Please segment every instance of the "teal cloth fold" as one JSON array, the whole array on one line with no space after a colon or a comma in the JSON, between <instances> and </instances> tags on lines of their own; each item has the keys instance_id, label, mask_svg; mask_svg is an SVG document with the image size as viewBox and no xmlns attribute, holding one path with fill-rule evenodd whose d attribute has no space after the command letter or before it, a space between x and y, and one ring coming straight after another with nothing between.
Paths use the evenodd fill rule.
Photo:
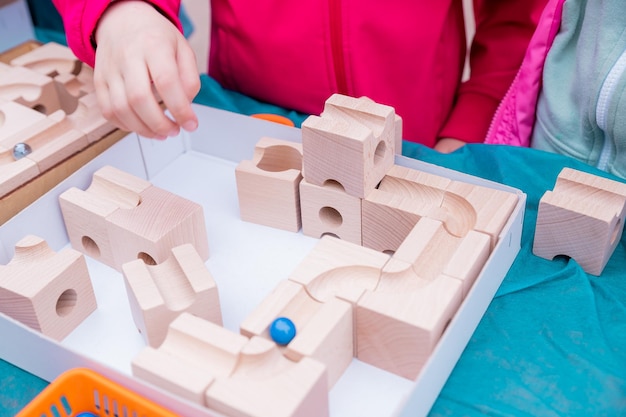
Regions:
<instances>
[{"instance_id":1,"label":"teal cloth fold","mask_svg":"<svg viewBox=\"0 0 626 417\"><path fill-rule=\"evenodd\" d=\"M491 145L472 144L450 154L441 154L429 148L411 143L404 143L403 150L404 155L518 188L528 195L522 235L522 248L460 358L431 411L430 416L626 416L626 236L622 238L601 276L597 277L585 273L575 261L561 257L551 261L534 256L532 248L538 203L544 192L553 188L557 177L563 166L614 179L618 179L570 158L533 149ZM307 115L279 108L221 88L214 80L203 74L201 90L195 102L243 114L275 113L291 118L298 127ZM33 377L18 370L8 376L22 382L19 386L27 386ZM4 369L0 366L0 387L5 379ZM0 392L0 405L6 395Z\"/></svg>"}]
</instances>

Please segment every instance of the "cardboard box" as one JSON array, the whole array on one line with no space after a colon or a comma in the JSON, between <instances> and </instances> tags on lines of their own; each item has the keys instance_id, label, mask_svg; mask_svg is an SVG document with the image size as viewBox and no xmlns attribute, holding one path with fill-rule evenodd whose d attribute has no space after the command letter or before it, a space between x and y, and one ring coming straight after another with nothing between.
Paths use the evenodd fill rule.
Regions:
<instances>
[{"instance_id":1,"label":"cardboard box","mask_svg":"<svg viewBox=\"0 0 626 417\"><path fill-rule=\"evenodd\" d=\"M285 279L318 240L303 235L244 222L239 219L234 169L240 160L251 158L255 144L263 136L300 141L300 130L206 107L196 106L201 123L199 130L163 142L143 139L131 134L94 159L0 228L0 264L6 264L12 257L15 243L28 233L43 237L56 251L69 246L58 204L58 196L72 185L84 189L90 184L93 172L105 165L111 165L148 180L155 185L201 204L204 208L211 257L206 264L217 282L225 327L238 332L238 325L279 281ZM420 416L428 413L519 250L526 196L519 190L411 159L398 156L395 163L451 178L513 192L518 196L518 203L486 265L416 381L407 380L365 364L355 359L330 393L331 417L355 417ZM130 361L145 345L132 320L122 275L113 269L88 258L88 264L99 307L73 333L58 343L4 316L0 317L0 329L4 342L0 344L0 357L44 379L51 380L70 367L87 366L182 415L213 416L219 415L131 377Z\"/></svg>"}]
</instances>

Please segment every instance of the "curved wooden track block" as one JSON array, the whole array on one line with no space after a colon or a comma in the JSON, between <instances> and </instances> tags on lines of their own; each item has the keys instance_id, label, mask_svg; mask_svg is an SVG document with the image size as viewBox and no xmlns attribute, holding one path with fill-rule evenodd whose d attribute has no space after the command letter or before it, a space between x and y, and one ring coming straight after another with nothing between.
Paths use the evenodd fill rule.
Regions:
<instances>
[{"instance_id":1,"label":"curved wooden track block","mask_svg":"<svg viewBox=\"0 0 626 417\"><path fill-rule=\"evenodd\" d=\"M395 129L396 123L395 110L391 107L378 104L367 98L357 98L336 94L326 101L324 110L320 116L310 116L302 123L303 173L305 179L312 184L322 186L329 180L338 182L348 194L361 198L365 197L380 181L394 162L396 136Z\"/></svg>"},{"instance_id":2,"label":"curved wooden track block","mask_svg":"<svg viewBox=\"0 0 626 417\"><path fill-rule=\"evenodd\" d=\"M184 311L222 326L222 316L220 306L218 290L214 280L202 259L190 243L172 248L170 258L158 265L147 265L140 259L124 264L122 268L131 307L133 318L140 332L149 345L155 347L159 346L165 338L170 323Z\"/></svg>"},{"instance_id":3,"label":"curved wooden track block","mask_svg":"<svg viewBox=\"0 0 626 417\"><path fill-rule=\"evenodd\" d=\"M471 231L464 237L457 237L449 233L440 221L423 217L417 224L383 269L380 281L376 288L368 291L360 298L356 308L357 358L378 367L410 379L415 379L435 347L447 325L454 316L462 300L479 274L490 253L490 237L482 233Z\"/></svg>"},{"instance_id":4,"label":"curved wooden track block","mask_svg":"<svg viewBox=\"0 0 626 417\"><path fill-rule=\"evenodd\" d=\"M586 272L593 275L601 274L622 236L626 214L626 184L568 168L564 168L559 175L553 190L545 193L539 203L533 249L535 255L551 260L558 255L565 255L577 261Z\"/></svg>"},{"instance_id":5,"label":"curved wooden track block","mask_svg":"<svg viewBox=\"0 0 626 417\"><path fill-rule=\"evenodd\" d=\"M49 42L34 49L11 60L10 64L13 66L18 66L31 69L45 75L53 77L59 74L64 74L71 73L77 75L81 70L82 64L68 47L53 42Z\"/></svg>"},{"instance_id":6,"label":"curved wooden track block","mask_svg":"<svg viewBox=\"0 0 626 417\"><path fill-rule=\"evenodd\" d=\"M302 144L264 137L257 143L252 160L242 160L235 170L241 219L247 221L289 231L297 232L301 229L300 198L299 184L302 178Z\"/></svg>"},{"instance_id":7,"label":"curved wooden track block","mask_svg":"<svg viewBox=\"0 0 626 417\"><path fill-rule=\"evenodd\" d=\"M61 340L83 321L97 306L86 263L83 255L76 251L69 249L57 253L52 250L43 239L30 235L20 240L16 245L15 254L11 261L5 266L0 265L0 311L28 326L56 340Z\"/></svg>"},{"instance_id":8,"label":"curved wooden track block","mask_svg":"<svg viewBox=\"0 0 626 417\"><path fill-rule=\"evenodd\" d=\"M298 362L291 361L283 356L274 343L260 337L248 338L225 329L215 324L184 312L171 323L166 339L158 349L147 347L133 360L132 367L134 375L183 397L227 415L247 417L323 417L329 414L325 366L311 359L304 358Z\"/></svg>"},{"instance_id":9,"label":"curved wooden track block","mask_svg":"<svg viewBox=\"0 0 626 417\"><path fill-rule=\"evenodd\" d=\"M140 258L149 264L162 263L168 258L173 247L188 243L192 244L205 262L210 257L202 206L154 186L148 182L107 165L94 173L91 185L84 191L72 187L59 196L63 216L71 243L74 248L120 271L123 264Z\"/></svg>"}]
</instances>

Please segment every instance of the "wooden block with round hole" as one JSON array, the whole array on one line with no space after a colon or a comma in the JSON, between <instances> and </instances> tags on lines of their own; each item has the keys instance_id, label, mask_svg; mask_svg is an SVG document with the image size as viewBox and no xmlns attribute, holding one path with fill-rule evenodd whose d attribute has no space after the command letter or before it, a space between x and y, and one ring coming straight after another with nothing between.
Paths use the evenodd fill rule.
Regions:
<instances>
[{"instance_id":1,"label":"wooden block with round hole","mask_svg":"<svg viewBox=\"0 0 626 417\"><path fill-rule=\"evenodd\" d=\"M300 144L282 140L264 137L260 139L255 147L253 159L241 161L235 170L240 212L240 216L242 220L289 231L298 232L301 227L300 202L299 185L302 178L302 148Z\"/></svg>"},{"instance_id":2,"label":"wooden block with round hole","mask_svg":"<svg viewBox=\"0 0 626 417\"><path fill-rule=\"evenodd\" d=\"M136 177L107 165L94 173L91 185L84 191L72 187L60 195L59 199L64 220L72 246L78 250L106 264L119 271L124 263L139 259L149 264L159 264L168 258L173 247L188 243L192 244L203 260L207 260L209 255L208 243L202 207L198 204L152 185L147 181Z\"/></svg>"},{"instance_id":3,"label":"wooden block with round hole","mask_svg":"<svg viewBox=\"0 0 626 417\"><path fill-rule=\"evenodd\" d=\"M321 116L310 116L302 123L303 175L308 182L321 186L330 180L338 182L348 194L361 198L365 197L380 181L394 162L396 136L395 129L396 123L395 110L391 107L376 103L367 98L355 98L334 93L326 102Z\"/></svg>"},{"instance_id":4,"label":"wooden block with round hole","mask_svg":"<svg viewBox=\"0 0 626 417\"><path fill-rule=\"evenodd\" d=\"M134 321L139 331L150 346L158 347L164 340L170 323L184 311L222 326L222 317L217 286L205 263L191 244L185 244L171 249L171 256L159 265L148 265L139 259L123 264L122 269Z\"/></svg>"},{"instance_id":5,"label":"wooden block with round hole","mask_svg":"<svg viewBox=\"0 0 626 417\"><path fill-rule=\"evenodd\" d=\"M302 223L302 230L305 235L318 238L326 234L332 235L339 238L356 244L361 245L361 199L347 194L339 184L331 181L322 186L314 185L303 179L300 184L300 200Z\"/></svg>"},{"instance_id":6,"label":"wooden block with round hole","mask_svg":"<svg viewBox=\"0 0 626 417\"><path fill-rule=\"evenodd\" d=\"M16 244L14 256L7 265L0 265L0 311L18 321L56 340L62 340L97 308L96 300L84 256L75 250L67 249L57 252L53 251L43 239L29 234L23 238Z\"/></svg>"},{"instance_id":7,"label":"wooden block with round hole","mask_svg":"<svg viewBox=\"0 0 626 417\"><path fill-rule=\"evenodd\" d=\"M601 274L622 236L626 214L626 184L568 168L564 168L559 175L552 191L547 191L542 197L539 204L533 247L533 254L550 260L559 255L565 255L575 260L588 273L596 276Z\"/></svg>"}]
</instances>

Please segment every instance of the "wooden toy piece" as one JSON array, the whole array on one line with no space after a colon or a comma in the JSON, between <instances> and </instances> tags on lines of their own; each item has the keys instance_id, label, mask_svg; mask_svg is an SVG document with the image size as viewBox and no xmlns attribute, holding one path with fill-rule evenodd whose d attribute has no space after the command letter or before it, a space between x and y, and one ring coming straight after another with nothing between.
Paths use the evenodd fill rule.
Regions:
<instances>
[{"instance_id":1,"label":"wooden toy piece","mask_svg":"<svg viewBox=\"0 0 626 417\"><path fill-rule=\"evenodd\" d=\"M309 357L325 364L328 370L328 385L330 389L343 374L355 355L353 317L353 307L365 291L375 289L378 283L382 268L389 259L388 255L327 235L322 237L314 248L290 275L289 279L280 283L241 324L241 334L262 336L269 339L268 329L272 321L278 317L288 317L296 324L296 336L284 349L284 353L288 358L298 361L302 358Z\"/></svg>"},{"instance_id":2,"label":"wooden toy piece","mask_svg":"<svg viewBox=\"0 0 626 417\"><path fill-rule=\"evenodd\" d=\"M69 73L76 74L80 73L82 64L75 56L69 48L54 42L48 42L34 49L11 60L10 65L18 67L25 67L51 77L61 74Z\"/></svg>"},{"instance_id":3,"label":"wooden toy piece","mask_svg":"<svg viewBox=\"0 0 626 417\"><path fill-rule=\"evenodd\" d=\"M68 249L55 253L44 240L36 236L27 235L16 244L14 257L6 266L0 266L0 311L20 322L56 340L61 340L82 322L97 306L86 263L83 255L76 251Z\"/></svg>"},{"instance_id":4,"label":"wooden toy piece","mask_svg":"<svg viewBox=\"0 0 626 417\"><path fill-rule=\"evenodd\" d=\"M13 148L5 148L0 145L0 199L18 188L23 184L36 177L39 173L39 169L34 161L28 158L22 158L16 161L13 155Z\"/></svg>"},{"instance_id":5,"label":"wooden toy piece","mask_svg":"<svg viewBox=\"0 0 626 417\"><path fill-rule=\"evenodd\" d=\"M320 187L303 180L300 184L300 199L303 235L318 238L325 234L329 234L350 242L361 245L361 199L347 194L339 184L330 180Z\"/></svg>"},{"instance_id":6,"label":"wooden toy piece","mask_svg":"<svg viewBox=\"0 0 626 417\"><path fill-rule=\"evenodd\" d=\"M158 349L147 347L136 356L132 363L133 375L161 387L175 394L226 415L250 417L302 417L325 416L329 414L325 366L311 359L304 358L298 362L291 361L283 356L275 343L260 337L249 338L232 332L206 320L187 313L183 313L171 323L165 340Z\"/></svg>"},{"instance_id":7,"label":"wooden toy piece","mask_svg":"<svg viewBox=\"0 0 626 417\"><path fill-rule=\"evenodd\" d=\"M95 93L91 93L81 97L78 99L75 111L69 114L68 118L71 123L73 128L85 134L87 139L88 143L94 143L117 128L103 117L99 109Z\"/></svg>"},{"instance_id":8,"label":"wooden toy piece","mask_svg":"<svg viewBox=\"0 0 626 417\"><path fill-rule=\"evenodd\" d=\"M120 271L123 264L139 258L150 265L164 262L170 255L171 248L187 243L193 244L201 258L206 261L209 255L207 236L202 207L195 203L153 186L148 182L107 165L94 173L91 185L84 191L74 188L67 189L59 198L63 216L71 243L74 248Z\"/></svg>"},{"instance_id":9,"label":"wooden toy piece","mask_svg":"<svg viewBox=\"0 0 626 417\"><path fill-rule=\"evenodd\" d=\"M380 181L394 162L395 143L396 139L395 126L395 112L393 108L376 103L366 97L361 99L335 94L326 101L323 113L319 116L309 116L302 125L303 169L304 178L310 183L321 186L329 180L337 181L349 195L361 198L365 197Z\"/></svg>"},{"instance_id":10,"label":"wooden toy piece","mask_svg":"<svg viewBox=\"0 0 626 417\"><path fill-rule=\"evenodd\" d=\"M214 280L202 259L190 243L172 248L170 258L158 265L148 265L139 259L123 264L122 269L131 307L133 318L140 332L150 346L157 347L162 343L165 338L169 324L179 315L183 312L187 312L215 323L222 326L222 317L218 291Z\"/></svg>"},{"instance_id":11,"label":"wooden toy piece","mask_svg":"<svg viewBox=\"0 0 626 417\"><path fill-rule=\"evenodd\" d=\"M372 365L409 379L415 379L435 347L447 325L457 311L462 300L463 284L461 280L446 276L442 272L450 256L456 249L459 239L448 234L440 221L422 218L403 244L383 269L381 278L376 289L366 291L356 305L356 322L357 358Z\"/></svg>"},{"instance_id":12,"label":"wooden toy piece","mask_svg":"<svg viewBox=\"0 0 626 417\"><path fill-rule=\"evenodd\" d=\"M46 115L14 102L0 99L0 145L6 139L21 131L46 119Z\"/></svg>"},{"instance_id":13,"label":"wooden toy piece","mask_svg":"<svg viewBox=\"0 0 626 417\"><path fill-rule=\"evenodd\" d=\"M87 138L83 133L73 128L63 110L58 110L39 121L0 141L2 145L8 148L12 148L19 143L24 143L29 145L33 152L26 157L32 160L37 164L40 173L45 172L51 168L69 157L85 148L89 145Z\"/></svg>"},{"instance_id":14,"label":"wooden toy piece","mask_svg":"<svg viewBox=\"0 0 626 417\"><path fill-rule=\"evenodd\" d=\"M271 324L277 317L285 317L289 319L295 324L296 336L284 347L283 352L286 357L297 362L306 357L314 359L326 365L328 372L328 389L332 388L336 382L351 362L354 355L353 334L353 315L351 303L336 298L332 298L323 303L311 298L304 287L300 284L290 280L286 280L279 283L277 287L264 299L240 325L240 333L249 337L260 336L272 341L269 330Z\"/></svg>"},{"instance_id":15,"label":"wooden toy piece","mask_svg":"<svg viewBox=\"0 0 626 417\"><path fill-rule=\"evenodd\" d=\"M403 129L403 122L400 116L396 114L395 117L395 127L394 125L395 133L395 139L394 146L395 154L400 155L402 154Z\"/></svg>"},{"instance_id":16,"label":"wooden toy piece","mask_svg":"<svg viewBox=\"0 0 626 417\"><path fill-rule=\"evenodd\" d=\"M53 79L47 76L27 68L20 67L16 67L0 64L0 97L8 101L12 101L33 109L43 114L50 114L62 108L59 100L56 87Z\"/></svg>"},{"instance_id":17,"label":"wooden toy piece","mask_svg":"<svg viewBox=\"0 0 626 417\"><path fill-rule=\"evenodd\" d=\"M300 231L301 225L299 184L302 178L302 144L265 137L260 139L255 148L253 159L240 162L235 171L237 184L241 220L295 232Z\"/></svg>"},{"instance_id":18,"label":"wooden toy piece","mask_svg":"<svg viewBox=\"0 0 626 417\"><path fill-rule=\"evenodd\" d=\"M509 192L459 181L453 181L446 189L447 192L457 196L472 207L475 213L475 222L472 229L486 234L491 237L491 249L493 249L498 241L501 232L508 221L520 198L516 194ZM454 200L449 200L452 205ZM453 212L449 207L448 212Z\"/></svg>"},{"instance_id":19,"label":"wooden toy piece","mask_svg":"<svg viewBox=\"0 0 626 417\"><path fill-rule=\"evenodd\" d=\"M568 168L564 168L559 175L552 191L547 191L542 197L539 204L533 248L534 255L550 260L559 255L565 255L576 261L588 273L596 276L601 274L622 236L626 212L626 184Z\"/></svg>"}]
</instances>

